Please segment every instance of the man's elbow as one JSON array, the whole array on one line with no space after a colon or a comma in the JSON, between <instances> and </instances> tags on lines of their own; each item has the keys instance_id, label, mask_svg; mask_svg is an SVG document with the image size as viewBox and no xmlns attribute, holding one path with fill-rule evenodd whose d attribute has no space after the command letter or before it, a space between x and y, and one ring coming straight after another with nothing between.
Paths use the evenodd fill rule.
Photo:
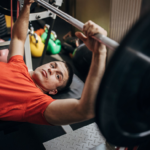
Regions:
<instances>
[{"instance_id":1,"label":"man's elbow","mask_svg":"<svg viewBox=\"0 0 150 150\"><path fill-rule=\"evenodd\" d=\"M79 107L78 112L79 116L81 116L82 120L87 120L91 119L95 117L95 115L94 111L90 110L91 111L81 108L83 107Z\"/></svg>"},{"instance_id":2,"label":"man's elbow","mask_svg":"<svg viewBox=\"0 0 150 150\"><path fill-rule=\"evenodd\" d=\"M91 113L92 114L88 114L86 118L88 119L86 120L93 119L95 116L95 114Z\"/></svg>"}]
</instances>

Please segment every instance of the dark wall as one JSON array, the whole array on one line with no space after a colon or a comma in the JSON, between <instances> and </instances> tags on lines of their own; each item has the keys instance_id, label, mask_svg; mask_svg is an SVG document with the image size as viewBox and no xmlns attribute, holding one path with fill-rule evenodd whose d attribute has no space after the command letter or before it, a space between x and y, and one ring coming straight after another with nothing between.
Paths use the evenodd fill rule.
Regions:
<instances>
[{"instance_id":1,"label":"dark wall","mask_svg":"<svg viewBox=\"0 0 150 150\"><path fill-rule=\"evenodd\" d=\"M142 16L149 11L150 11L150 0L142 0L141 12L141 16Z\"/></svg>"}]
</instances>

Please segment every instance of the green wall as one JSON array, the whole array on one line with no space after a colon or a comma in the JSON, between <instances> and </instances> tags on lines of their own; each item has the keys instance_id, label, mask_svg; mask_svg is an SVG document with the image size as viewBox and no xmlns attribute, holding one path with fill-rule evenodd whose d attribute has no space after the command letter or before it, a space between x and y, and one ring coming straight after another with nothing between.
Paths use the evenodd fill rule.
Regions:
<instances>
[{"instance_id":1,"label":"green wall","mask_svg":"<svg viewBox=\"0 0 150 150\"><path fill-rule=\"evenodd\" d=\"M68 7L67 7L69 11L66 13L68 13L72 16L84 23L88 21L89 20L91 20L101 26L106 30L109 32L110 20L110 1L112 0L68 0L64 1L66 2ZM73 26L72 28L72 32L74 33L77 29L76 30Z\"/></svg>"},{"instance_id":2,"label":"green wall","mask_svg":"<svg viewBox=\"0 0 150 150\"><path fill-rule=\"evenodd\" d=\"M109 30L110 18L110 0L76 0L76 16L75 16L76 18L84 23L89 20L92 20L93 21L104 28L104 29L108 31Z\"/></svg>"}]
</instances>

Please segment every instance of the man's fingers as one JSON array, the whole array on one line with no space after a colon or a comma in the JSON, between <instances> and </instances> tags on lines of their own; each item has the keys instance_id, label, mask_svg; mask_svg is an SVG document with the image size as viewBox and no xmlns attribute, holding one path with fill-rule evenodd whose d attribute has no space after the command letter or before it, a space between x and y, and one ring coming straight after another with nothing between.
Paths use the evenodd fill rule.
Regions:
<instances>
[{"instance_id":1,"label":"man's fingers","mask_svg":"<svg viewBox=\"0 0 150 150\"><path fill-rule=\"evenodd\" d=\"M33 0L24 0L24 5L30 5L36 1Z\"/></svg>"},{"instance_id":2,"label":"man's fingers","mask_svg":"<svg viewBox=\"0 0 150 150\"><path fill-rule=\"evenodd\" d=\"M87 38L84 34L80 32L76 32L75 34L78 38L84 42L86 42Z\"/></svg>"},{"instance_id":3,"label":"man's fingers","mask_svg":"<svg viewBox=\"0 0 150 150\"><path fill-rule=\"evenodd\" d=\"M35 2L34 0L30 0L29 3L31 3L31 4Z\"/></svg>"},{"instance_id":4,"label":"man's fingers","mask_svg":"<svg viewBox=\"0 0 150 150\"><path fill-rule=\"evenodd\" d=\"M92 36L96 33L96 29L95 29L93 24L91 25L90 25L87 31L87 36Z\"/></svg>"},{"instance_id":5,"label":"man's fingers","mask_svg":"<svg viewBox=\"0 0 150 150\"><path fill-rule=\"evenodd\" d=\"M86 22L83 28L83 32L84 32L86 36L91 36L97 33L99 33L103 35L107 36L107 33L103 28L96 24L92 21L87 21L89 22Z\"/></svg>"},{"instance_id":6,"label":"man's fingers","mask_svg":"<svg viewBox=\"0 0 150 150\"><path fill-rule=\"evenodd\" d=\"M91 21L86 22L83 28L83 31L86 36L89 36L87 35L88 33L87 32L90 27L89 23Z\"/></svg>"},{"instance_id":7,"label":"man's fingers","mask_svg":"<svg viewBox=\"0 0 150 150\"><path fill-rule=\"evenodd\" d=\"M94 22L90 21L86 22L88 23L85 23L83 30L86 34L84 35L88 36L91 36L95 34L97 30L97 26Z\"/></svg>"}]
</instances>

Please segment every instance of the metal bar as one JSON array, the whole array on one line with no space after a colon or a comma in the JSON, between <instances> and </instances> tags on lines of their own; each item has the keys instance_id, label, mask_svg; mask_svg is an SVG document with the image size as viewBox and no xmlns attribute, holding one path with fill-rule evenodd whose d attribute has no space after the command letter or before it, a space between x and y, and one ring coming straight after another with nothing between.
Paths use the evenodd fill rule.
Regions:
<instances>
[{"instance_id":1,"label":"metal bar","mask_svg":"<svg viewBox=\"0 0 150 150\"><path fill-rule=\"evenodd\" d=\"M7 42L0 42L0 50L9 49L10 41L5 41Z\"/></svg>"},{"instance_id":2,"label":"metal bar","mask_svg":"<svg viewBox=\"0 0 150 150\"><path fill-rule=\"evenodd\" d=\"M0 44L0 48L2 46L6 46L10 45L10 41L5 41L7 42L1 42Z\"/></svg>"},{"instance_id":3,"label":"metal bar","mask_svg":"<svg viewBox=\"0 0 150 150\"><path fill-rule=\"evenodd\" d=\"M48 43L51 36L51 32L55 22L55 19L52 19L52 21L50 25L50 27L48 31L47 37L45 43L44 49L40 62L39 66L41 66L43 64L44 58L46 54Z\"/></svg>"},{"instance_id":4,"label":"metal bar","mask_svg":"<svg viewBox=\"0 0 150 150\"><path fill-rule=\"evenodd\" d=\"M31 52L30 47L30 43L29 34L27 34L27 37L25 43L25 48L24 46L25 52L25 61L28 68L29 73L31 71L33 71L32 63Z\"/></svg>"},{"instance_id":5,"label":"metal bar","mask_svg":"<svg viewBox=\"0 0 150 150\"><path fill-rule=\"evenodd\" d=\"M83 31L83 28L84 24L78 20L69 15L58 9L46 2L42 0L35 0L38 4L47 9L51 11L56 14L56 15L64 20L78 29L82 31ZM100 42L104 44L108 47L113 50L117 48L119 45L120 44L115 41L101 34L97 34L93 36L91 36L95 39Z\"/></svg>"},{"instance_id":6,"label":"metal bar","mask_svg":"<svg viewBox=\"0 0 150 150\"><path fill-rule=\"evenodd\" d=\"M50 13L52 12L48 10L48 11L41 12L37 13L30 13L29 20L30 21L39 20L49 17L53 17L56 15L54 13Z\"/></svg>"}]
</instances>

